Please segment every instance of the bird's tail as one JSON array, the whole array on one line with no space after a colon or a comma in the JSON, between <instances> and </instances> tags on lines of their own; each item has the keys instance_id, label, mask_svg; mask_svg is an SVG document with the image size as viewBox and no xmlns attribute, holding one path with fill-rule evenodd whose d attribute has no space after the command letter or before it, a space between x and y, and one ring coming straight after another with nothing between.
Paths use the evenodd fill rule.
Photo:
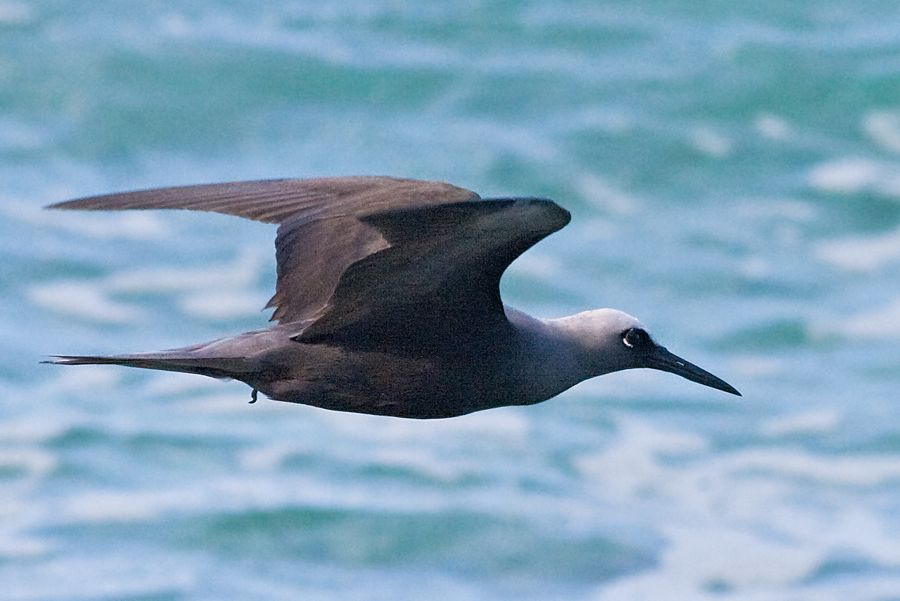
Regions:
<instances>
[{"instance_id":1,"label":"bird's tail","mask_svg":"<svg viewBox=\"0 0 900 601\"><path fill-rule=\"evenodd\" d=\"M246 361L240 358L230 357L200 357L190 351L179 350L150 353L102 356L58 355L41 363L68 365L114 365L197 374L218 378L231 378L240 379L241 374L247 371Z\"/></svg>"}]
</instances>

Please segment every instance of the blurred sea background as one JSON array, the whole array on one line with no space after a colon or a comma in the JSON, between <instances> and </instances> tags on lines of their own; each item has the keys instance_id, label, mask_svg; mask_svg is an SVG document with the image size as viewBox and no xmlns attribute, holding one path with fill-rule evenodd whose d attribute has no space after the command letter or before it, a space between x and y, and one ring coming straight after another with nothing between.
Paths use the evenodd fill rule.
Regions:
<instances>
[{"instance_id":1,"label":"blurred sea background","mask_svg":"<svg viewBox=\"0 0 900 601\"><path fill-rule=\"evenodd\" d=\"M881 601L900 600L900 4L894 1L718 2L633 1L401 2L385 0L263 3L237 0L154 2L0 0L0 597L8 601L294 599ZM667 347L721 376L745 393L739 400L666 374L641 370L594 379L539 407L499 409L450 420L421 422L335 413L265 400L250 406L247 386L187 376L103 367L61 368L37 363L51 353L110 353L169 348L264 326L274 280L273 227L222 216L179 212L84 214L43 212L42 205L76 196L156 186L246 179L380 173L446 180L490 196L536 195L554 198L574 213L573 223L516 261L502 282L507 303L546 317L607 305L638 315Z\"/></svg>"}]
</instances>

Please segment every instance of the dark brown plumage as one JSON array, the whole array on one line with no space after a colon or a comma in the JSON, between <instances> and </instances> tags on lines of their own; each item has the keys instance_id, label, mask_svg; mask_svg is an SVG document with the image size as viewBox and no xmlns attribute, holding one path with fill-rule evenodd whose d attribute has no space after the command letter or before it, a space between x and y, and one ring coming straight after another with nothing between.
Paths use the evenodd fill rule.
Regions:
<instances>
[{"instance_id":1,"label":"dark brown plumage","mask_svg":"<svg viewBox=\"0 0 900 601\"><path fill-rule=\"evenodd\" d=\"M537 320L502 304L498 285L505 268L530 246L567 224L571 215L551 200L531 198L482 199L475 193L446 183L384 177L344 177L336 178L271 180L165 188L84 198L55 204L49 208L73 210L181 209L219 212L279 225L276 239L277 287L269 305L278 324L268 329L171 351L106 357L60 356L54 362L66 364L116 364L239 379L273 398L333 409L409 417L447 417L496 406L539 402L590 376L641 365L633 348L623 356L615 339L625 327L639 327L637 319L606 309L561 320ZM730 392L738 392L710 374L684 362L667 366L652 365ZM600 336L609 347L594 348L593 335ZM568 327L577 322L586 326L578 331Z\"/></svg>"}]
</instances>

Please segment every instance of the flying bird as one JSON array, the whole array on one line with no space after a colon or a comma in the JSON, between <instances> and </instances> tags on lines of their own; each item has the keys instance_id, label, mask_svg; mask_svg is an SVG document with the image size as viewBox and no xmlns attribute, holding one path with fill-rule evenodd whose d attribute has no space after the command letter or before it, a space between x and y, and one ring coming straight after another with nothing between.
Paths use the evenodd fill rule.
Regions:
<instances>
[{"instance_id":1,"label":"flying bird","mask_svg":"<svg viewBox=\"0 0 900 601\"><path fill-rule=\"evenodd\" d=\"M254 402L259 390L272 399L334 410L410 418L447 418L490 408L540 403L584 380L624 369L649 368L675 373L687 379L738 396L739 392L725 381L671 353L653 339L638 319L615 309L596 309L552 320L534 317L502 303L499 286L502 273L520 254L570 221L570 213L551 200L538 198L480 198L476 193L447 183L387 177L361 176L311 179L283 179L173 187L103 195L57 203L47 208L79 210L180 209L211 211L276 224L277 284L267 308L273 308L273 327L163 352L99 356L60 355L47 362L67 365L111 364L235 379L250 385Z\"/></svg>"}]
</instances>

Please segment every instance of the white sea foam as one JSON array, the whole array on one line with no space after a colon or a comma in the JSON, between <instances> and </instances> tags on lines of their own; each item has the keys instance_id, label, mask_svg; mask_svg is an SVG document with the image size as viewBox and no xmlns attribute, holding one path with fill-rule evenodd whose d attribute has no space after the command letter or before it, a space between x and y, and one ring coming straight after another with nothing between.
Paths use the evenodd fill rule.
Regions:
<instances>
[{"instance_id":1,"label":"white sea foam","mask_svg":"<svg viewBox=\"0 0 900 601\"><path fill-rule=\"evenodd\" d=\"M872 309L816 323L811 326L811 330L814 335L837 335L856 340L887 340L900 339L900 297L884 305L878 306Z\"/></svg>"},{"instance_id":2,"label":"white sea foam","mask_svg":"<svg viewBox=\"0 0 900 601\"><path fill-rule=\"evenodd\" d=\"M782 117L769 113L759 113L754 120L754 125L759 133L765 137L774 140L783 140L787 139L793 134L793 130L790 124Z\"/></svg>"},{"instance_id":3,"label":"white sea foam","mask_svg":"<svg viewBox=\"0 0 900 601\"><path fill-rule=\"evenodd\" d=\"M375 511L386 509L401 511L423 511L436 504L446 504L443 500L424 494L411 498L397 497L393 489L373 488L369 482L343 481L337 484L330 475L322 476L266 470L265 465L253 466L251 461L252 472L245 469L231 476L205 479L203 487L198 487L195 482L187 482L162 488L135 490L94 490L68 497L52 509L45 521L55 524L96 524L150 522L171 515L212 514L228 512L296 506Z\"/></svg>"},{"instance_id":4,"label":"white sea foam","mask_svg":"<svg viewBox=\"0 0 900 601\"><path fill-rule=\"evenodd\" d=\"M66 431L68 425L61 420L34 419L34 416L29 415L18 419L10 417L0 421L0 441L11 443L40 443L59 435Z\"/></svg>"},{"instance_id":5,"label":"white sea foam","mask_svg":"<svg viewBox=\"0 0 900 601\"><path fill-rule=\"evenodd\" d=\"M270 444L260 447L255 447L239 454L238 460L242 468L254 472L272 472L279 468L282 462L293 455L297 454L302 449L295 443L279 442L274 444Z\"/></svg>"},{"instance_id":6,"label":"white sea foam","mask_svg":"<svg viewBox=\"0 0 900 601\"><path fill-rule=\"evenodd\" d=\"M73 369L55 370L55 377L49 377L42 381L35 389L33 395L56 398L80 394L91 393L99 389L111 389L117 386L120 381L122 373L120 368L108 366L95 366L90 369Z\"/></svg>"},{"instance_id":7,"label":"white sea foam","mask_svg":"<svg viewBox=\"0 0 900 601\"><path fill-rule=\"evenodd\" d=\"M378 466L400 468L432 479L452 482L469 475L481 474L489 470L479 456L465 450L477 441L481 446L517 452L527 444L527 433L531 427L528 418L516 410L498 411L500 417L491 417L490 413L484 415L487 419L467 419L426 421L400 420L369 416L338 413L336 420L331 413L305 410L310 414L304 417L305 424L327 440L344 441L328 445L328 453L331 461L362 467ZM321 455L321 449L305 436L302 443L294 439L274 438L265 445L240 453L240 464L254 471L272 470L293 454ZM286 411L305 411L297 408L287 408Z\"/></svg>"},{"instance_id":8,"label":"white sea foam","mask_svg":"<svg viewBox=\"0 0 900 601\"><path fill-rule=\"evenodd\" d=\"M173 267L147 268L131 269L111 275L103 280L103 285L109 290L115 292L190 292L200 290L231 289L249 286L255 282L259 272L270 258L268 252L264 253L258 248L245 247L240 250L232 261L220 264L211 264L200 267L177 268Z\"/></svg>"},{"instance_id":9,"label":"white sea foam","mask_svg":"<svg viewBox=\"0 0 900 601\"><path fill-rule=\"evenodd\" d=\"M866 158L851 157L832 160L818 165L811 170L808 177L808 181L814 188L831 193L852 194L867 192L872 192L890 196L900 196L900 165Z\"/></svg>"},{"instance_id":10,"label":"white sea foam","mask_svg":"<svg viewBox=\"0 0 900 601\"><path fill-rule=\"evenodd\" d=\"M850 271L874 271L892 263L900 261L900 228L883 234L858 237L845 238L823 242L817 245L814 249L815 255L820 259L836 267Z\"/></svg>"},{"instance_id":11,"label":"white sea foam","mask_svg":"<svg viewBox=\"0 0 900 601\"><path fill-rule=\"evenodd\" d=\"M896 545L898 530L887 515L861 505L857 498L867 498L875 490L900 483L900 465L892 455L863 454L822 457L795 447L750 446L729 451L712 450L702 438L660 428L632 418L619 419L619 437L607 450L579 458L575 464L595 486L596 494L603 498L613 495L616 503L627 503L641 514L652 515L665 542L656 566L623 577L598 589L597 599L783 599L795 593L806 599L819 588L809 580L825 562L848 555L885 566L900 566L900 548ZM773 420L763 428L768 436L800 431L829 431L839 418L829 413ZM810 489L829 492L812 499L804 492Z\"/></svg>"},{"instance_id":12,"label":"white sea foam","mask_svg":"<svg viewBox=\"0 0 900 601\"><path fill-rule=\"evenodd\" d=\"M169 230L165 224L157 215L147 212L124 212L102 215L73 212L49 211L33 204L9 199L0 204L0 214L19 222L35 226L48 227L92 238L104 239L158 240L168 235Z\"/></svg>"},{"instance_id":13,"label":"white sea foam","mask_svg":"<svg viewBox=\"0 0 900 601\"><path fill-rule=\"evenodd\" d=\"M191 21L188 17L183 14L177 13L167 13L160 16L158 20L162 32L168 36L180 38L187 38L192 34L196 33L196 28L195 23Z\"/></svg>"},{"instance_id":14,"label":"white sea foam","mask_svg":"<svg viewBox=\"0 0 900 601\"><path fill-rule=\"evenodd\" d=\"M8 470L25 471L30 476L39 477L51 471L57 464L55 454L35 448L21 447L5 448L0 446L0 470Z\"/></svg>"},{"instance_id":15,"label":"white sea foam","mask_svg":"<svg viewBox=\"0 0 900 601\"><path fill-rule=\"evenodd\" d=\"M260 251L245 249L230 262L201 268L166 268L129 270L92 280L59 280L33 286L29 291L29 296L36 304L52 311L92 321L108 323L129 323L144 317L146 313L142 307L116 299L116 295L140 293L184 293L178 304L184 311L195 317L217 320L256 314L264 304L263 295L246 290L254 284L266 260Z\"/></svg>"},{"instance_id":16,"label":"white sea foam","mask_svg":"<svg viewBox=\"0 0 900 601\"><path fill-rule=\"evenodd\" d=\"M633 130L641 122L629 109L615 108L605 104L594 104L572 109L561 114L555 115L551 122L552 127L574 131L599 130L617 134L625 134Z\"/></svg>"},{"instance_id":17,"label":"white sea foam","mask_svg":"<svg viewBox=\"0 0 900 601\"><path fill-rule=\"evenodd\" d=\"M863 124L863 129L875 142L885 149L895 152L900 152L900 112L894 111L881 110L871 112L864 117Z\"/></svg>"},{"instance_id":18,"label":"white sea foam","mask_svg":"<svg viewBox=\"0 0 900 601\"><path fill-rule=\"evenodd\" d=\"M605 178L593 173L583 173L575 178L575 184L580 195L595 206L609 213L621 215L634 214L640 207L641 203L636 197L623 191Z\"/></svg>"},{"instance_id":19,"label":"white sea foam","mask_svg":"<svg viewBox=\"0 0 900 601\"><path fill-rule=\"evenodd\" d=\"M694 453L702 451L707 447L706 441L696 435L671 431L663 432L641 421L625 418L618 420L622 442L627 440L627 444L614 444L601 453L577 458L575 464L584 474L592 478L602 476L606 486L619 496L637 498L666 485L668 469L658 461L659 456L669 453Z\"/></svg>"},{"instance_id":20,"label":"white sea foam","mask_svg":"<svg viewBox=\"0 0 900 601\"><path fill-rule=\"evenodd\" d=\"M876 308L872 310L853 314L846 318L842 323L844 334L850 337L868 339L895 339L900 338L900 297L887 305Z\"/></svg>"},{"instance_id":21,"label":"white sea foam","mask_svg":"<svg viewBox=\"0 0 900 601\"><path fill-rule=\"evenodd\" d=\"M6 117L0 116L0 149L10 149L15 151L28 150L37 150L44 144L47 136L45 132L34 126ZM0 24L3 24L3 5L0 3Z\"/></svg>"},{"instance_id":22,"label":"white sea foam","mask_svg":"<svg viewBox=\"0 0 900 601\"><path fill-rule=\"evenodd\" d=\"M890 455L873 455L850 457L845 456L831 457L816 455L803 451L790 449L768 448L749 450L724 458L713 460L731 472L747 472L766 473L773 477L812 481L820 484L832 486L874 487L880 485L900 482L900 462Z\"/></svg>"},{"instance_id":23,"label":"white sea foam","mask_svg":"<svg viewBox=\"0 0 900 601\"><path fill-rule=\"evenodd\" d=\"M13 25L19 25L27 23L33 20L34 15L32 7L25 3L12 1L4 1L0 3L0 24Z\"/></svg>"},{"instance_id":24,"label":"white sea foam","mask_svg":"<svg viewBox=\"0 0 900 601\"><path fill-rule=\"evenodd\" d=\"M691 601L780 601L784 599L808 599L842 601L848 599L872 601L891 598L900 587L900 576L868 576L864 578L830 579L818 582L811 578L823 563L829 560L829 555L815 544L758 536L736 529L670 526L665 528L668 540L657 568L621 579L597 591L597 599L618 601L672 599ZM854 524L837 523L817 526L825 531L837 531L851 540L853 536L866 537L872 533L868 528L854 532ZM840 558L845 547L836 541L833 557ZM893 558L897 557L897 547L895 541L888 541ZM876 538L884 541L885 535L875 533ZM894 559L884 565L897 565Z\"/></svg>"},{"instance_id":25,"label":"white sea foam","mask_svg":"<svg viewBox=\"0 0 900 601\"><path fill-rule=\"evenodd\" d=\"M821 560L821 555L815 551L785 543L776 539L770 540L736 529L708 527L684 524L664 527L669 543L661 554L659 571L640 576L604 590L603 599L637 599L649 593L656 593L646 599L673 599L706 598L703 587L720 586L727 590L750 591L771 590L785 591L786 586L795 584L812 573Z\"/></svg>"},{"instance_id":26,"label":"white sea foam","mask_svg":"<svg viewBox=\"0 0 900 601\"><path fill-rule=\"evenodd\" d=\"M190 374L155 371L147 373L149 377L145 380L146 384L143 387L143 391L151 396L162 395L185 395L190 392L194 398L198 393L217 393L222 391L220 381L209 378L199 378Z\"/></svg>"},{"instance_id":27,"label":"white sea foam","mask_svg":"<svg viewBox=\"0 0 900 601\"><path fill-rule=\"evenodd\" d=\"M736 203L735 210L741 215L754 218L763 218L775 221L809 222L814 220L819 214L818 208L810 202L789 198L751 198L742 199Z\"/></svg>"},{"instance_id":28,"label":"white sea foam","mask_svg":"<svg viewBox=\"0 0 900 601\"><path fill-rule=\"evenodd\" d=\"M45 555L53 549L54 545L46 540L18 533L8 533L3 531L6 529L0 528L0 558L7 559L16 559L27 558L31 559Z\"/></svg>"},{"instance_id":29,"label":"white sea foam","mask_svg":"<svg viewBox=\"0 0 900 601\"><path fill-rule=\"evenodd\" d=\"M775 269L771 262L767 260L762 256L749 256L738 264L739 271L746 277L757 280L761 280L769 278L775 273Z\"/></svg>"},{"instance_id":30,"label":"white sea foam","mask_svg":"<svg viewBox=\"0 0 900 601\"><path fill-rule=\"evenodd\" d=\"M88 556L61 557L34 564L18 564L0 568L0 579L4 584L4 601L52 601L96 599L156 598L184 597L174 591L187 591L196 584L195 572L198 567L185 565L184 558L172 557L158 557L151 561L140 555L133 556L116 549L107 548Z\"/></svg>"},{"instance_id":31,"label":"white sea foam","mask_svg":"<svg viewBox=\"0 0 900 601\"><path fill-rule=\"evenodd\" d=\"M192 294L182 297L179 302L179 306L183 312L197 318L211 321L224 320L247 316L259 315L261 308L266 301L254 292L219 290Z\"/></svg>"},{"instance_id":32,"label":"white sea foam","mask_svg":"<svg viewBox=\"0 0 900 601\"><path fill-rule=\"evenodd\" d=\"M479 462L474 458L467 459L450 457L431 451L427 452L407 446L399 446L391 448L378 449L371 458L375 465L387 466L405 469L429 478L449 483L456 481L468 475L478 474L485 471Z\"/></svg>"},{"instance_id":33,"label":"white sea foam","mask_svg":"<svg viewBox=\"0 0 900 601\"><path fill-rule=\"evenodd\" d=\"M333 446L331 452L334 459L350 464L391 466L411 471L433 479L451 482L470 475L483 473L486 468L484 463L470 452L462 451L477 441L485 441L484 446L517 452L526 448L529 434L532 429L531 421L522 411L509 408L448 420L399 420L373 416L324 412L315 412L310 416L322 424L315 428L331 433L330 437L353 442L348 446Z\"/></svg>"},{"instance_id":34,"label":"white sea foam","mask_svg":"<svg viewBox=\"0 0 900 601\"><path fill-rule=\"evenodd\" d=\"M163 519L168 514L211 514L283 507L326 507L332 510L415 512L442 511L454 507L520 517L536 524L556 522L556 528L572 527L583 536L585 529L638 518L665 541L654 565L622 576L597 589L597 599L780 599L791 593L819 592L808 580L822 564L845 553L889 567L900 563L896 531L879 512L855 502L874 488L900 482L900 466L888 455L819 456L794 447L747 446L731 450L716 449L705 437L622 414L614 416L618 433L601 452L576 456L574 466L585 478L563 498L517 489L515 493L490 486L477 490L415 488L415 494L397 494L397 487L303 470L287 472L279 469L286 457L326 453L335 464L359 467L369 465L399 466L448 483L470 474L493 473L484 452L456 455L474 440L502 441L528 449L529 416L521 410L497 411L433 424L319 412L311 415L331 431L326 437L337 442L322 447L301 440L280 438L238 453L238 473L206 479L200 487L194 481L141 490L96 490L68 497L52 510L49 524L143 522ZM828 416L808 414L772 420L763 426L765 436L833 427ZM631 517L605 511L600 520L597 507L629 508ZM807 504L804 493L810 488L828 493ZM873 579L867 577L863 586L874 587ZM521 463L534 460L524 453Z\"/></svg>"},{"instance_id":35,"label":"white sea foam","mask_svg":"<svg viewBox=\"0 0 900 601\"><path fill-rule=\"evenodd\" d=\"M716 158L724 158L732 154L734 143L730 138L714 129L706 127L701 127L690 132L690 139L695 148L704 154Z\"/></svg>"},{"instance_id":36,"label":"white sea foam","mask_svg":"<svg viewBox=\"0 0 900 601\"><path fill-rule=\"evenodd\" d=\"M395 441L370 445L361 440L353 445L339 445L331 448L329 454L330 460L344 465L365 468L373 467L404 470L431 479L449 483L457 481L467 476L480 475L490 471L478 457L468 453L448 452L459 448L455 441L448 440L439 448L416 442ZM250 449L240 454L239 460L242 467L254 472L273 472L288 458L299 455L308 456L312 462L321 452L295 443L281 442L259 448Z\"/></svg>"},{"instance_id":37,"label":"white sea foam","mask_svg":"<svg viewBox=\"0 0 900 601\"><path fill-rule=\"evenodd\" d=\"M745 356L732 359L729 363L729 368L743 376L757 378L770 377L785 373L785 364L783 360L762 356Z\"/></svg>"},{"instance_id":38,"label":"white sea foam","mask_svg":"<svg viewBox=\"0 0 900 601\"><path fill-rule=\"evenodd\" d=\"M58 313L92 321L115 324L132 322L141 318L143 313L140 307L112 299L101 283L82 281L63 280L34 286L30 288L29 293L31 300L41 307Z\"/></svg>"},{"instance_id":39,"label":"white sea foam","mask_svg":"<svg viewBox=\"0 0 900 601\"><path fill-rule=\"evenodd\" d=\"M541 279L549 279L563 272L563 267L559 259L553 256L534 251L525 253L510 265L508 272L535 277Z\"/></svg>"},{"instance_id":40,"label":"white sea foam","mask_svg":"<svg viewBox=\"0 0 900 601\"><path fill-rule=\"evenodd\" d=\"M59 509L54 512L57 520L67 523L107 523L145 521L155 519L167 512L180 511L195 511L209 506L209 491L201 489L188 487L157 490L128 491L122 490L94 490L67 498Z\"/></svg>"},{"instance_id":41,"label":"white sea foam","mask_svg":"<svg viewBox=\"0 0 900 601\"><path fill-rule=\"evenodd\" d=\"M841 414L835 410L816 410L772 418L760 428L764 436L775 437L797 434L823 434L834 431L840 423L842 418Z\"/></svg>"},{"instance_id":42,"label":"white sea foam","mask_svg":"<svg viewBox=\"0 0 900 601\"><path fill-rule=\"evenodd\" d=\"M209 39L215 39L247 47L262 47L270 50L275 49L295 54L306 55L332 64L384 67L388 65L411 67L426 65L437 65L460 64L463 56L454 49L443 44L421 40L406 40L401 44L383 44L378 36L358 35L351 44L346 37L339 34L340 28L302 28L302 32L294 28L285 27L277 13L269 12L264 19L243 19L217 12L192 22L177 18L162 20L160 28L164 34L179 36L186 25L195 31L194 35ZM366 11L361 4L354 4L353 21L365 20Z\"/></svg>"}]
</instances>

